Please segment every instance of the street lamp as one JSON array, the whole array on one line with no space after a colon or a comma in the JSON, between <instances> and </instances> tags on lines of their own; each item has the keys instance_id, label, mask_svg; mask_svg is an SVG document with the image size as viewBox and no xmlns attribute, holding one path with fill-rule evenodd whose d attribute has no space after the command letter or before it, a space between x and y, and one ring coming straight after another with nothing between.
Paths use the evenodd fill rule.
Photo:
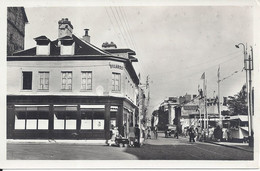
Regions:
<instances>
[{"instance_id":1,"label":"street lamp","mask_svg":"<svg viewBox=\"0 0 260 171\"><path fill-rule=\"evenodd\" d=\"M247 58L247 46L246 46L242 43L240 43L234 46L238 49L241 44L243 46L244 58L244 67L246 71L246 84L247 98L248 114L248 124L249 140L249 146L252 146L253 141L252 136L252 129L251 116L252 118L251 113L251 100L249 96L249 94L250 93L251 96L251 92L250 91L249 93L248 79L248 69L250 73L250 77L251 77L251 73L250 58L249 61L249 68L247 68L247 62L245 61L249 60ZM250 80L251 82L251 78L249 78Z\"/></svg>"}]
</instances>

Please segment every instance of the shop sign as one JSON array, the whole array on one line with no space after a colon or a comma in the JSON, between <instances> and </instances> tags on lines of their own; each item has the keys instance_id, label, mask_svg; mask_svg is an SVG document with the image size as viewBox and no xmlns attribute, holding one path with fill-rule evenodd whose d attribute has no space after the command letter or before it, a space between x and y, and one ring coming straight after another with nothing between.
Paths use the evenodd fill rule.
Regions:
<instances>
[{"instance_id":1,"label":"shop sign","mask_svg":"<svg viewBox=\"0 0 260 171\"><path fill-rule=\"evenodd\" d=\"M184 110L191 110L196 111L198 108L198 106L193 106L195 105L191 106L184 106Z\"/></svg>"},{"instance_id":2,"label":"shop sign","mask_svg":"<svg viewBox=\"0 0 260 171\"><path fill-rule=\"evenodd\" d=\"M118 64L113 64L109 63L110 68L112 69L113 68L123 70L124 67Z\"/></svg>"}]
</instances>

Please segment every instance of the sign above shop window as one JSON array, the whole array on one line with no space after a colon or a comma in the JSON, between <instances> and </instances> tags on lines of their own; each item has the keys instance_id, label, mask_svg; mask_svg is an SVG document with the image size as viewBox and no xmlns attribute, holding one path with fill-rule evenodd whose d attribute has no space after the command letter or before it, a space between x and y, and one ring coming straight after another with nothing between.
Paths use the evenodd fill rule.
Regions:
<instances>
[{"instance_id":1,"label":"sign above shop window","mask_svg":"<svg viewBox=\"0 0 260 171\"><path fill-rule=\"evenodd\" d=\"M184 110L195 110L195 112L198 108L197 104L196 106L184 106Z\"/></svg>"},{"instance_id":2,"label":"sign above shop window","mask_svg":"<svg viewBox=\"0 0 260 171\"><path fill-rule=\"evenodd\" d=\"M113 68L123 70L124 67L118 64L115 64L109 63L110 68L112 69Z\"/></svg>"}]
</instances>

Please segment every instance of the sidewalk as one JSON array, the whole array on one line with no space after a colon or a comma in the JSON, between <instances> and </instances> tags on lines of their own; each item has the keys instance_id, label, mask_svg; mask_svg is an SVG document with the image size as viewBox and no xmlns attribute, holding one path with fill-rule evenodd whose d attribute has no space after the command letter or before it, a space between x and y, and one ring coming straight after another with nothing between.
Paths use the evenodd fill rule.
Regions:
<instances>
[{"instance_id":1,"label":"sidewalk","mask_svg":"<svg viewBox=\"0 0 260 171\"><path fill-rule=\"evenodd\" d=\"M222 142L208 141L204 141L204 142L218 145L222 146L226 146L227 147L239 149L249 152L254 152L254 148L253 147L249 147L248 143L244 143L228 142Z\"/></svg>"},{"instance_id":2,"label":"sidewalk","mask_svg":"<svg viewBox=\"0 0 260 171\"><path fill-rule=\"evenodd\" d=\"M44 140L28 139L8 139L7 142L9 144L80 144L97 145L106 145L106 140Z\"/></svg>"}]
</instances>

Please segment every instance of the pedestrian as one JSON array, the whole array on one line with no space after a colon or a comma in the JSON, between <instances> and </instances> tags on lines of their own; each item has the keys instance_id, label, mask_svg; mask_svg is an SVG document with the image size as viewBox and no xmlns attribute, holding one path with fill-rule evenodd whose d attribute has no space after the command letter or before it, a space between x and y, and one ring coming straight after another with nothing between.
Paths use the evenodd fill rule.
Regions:
<instances>
[{"instance_id":1,"label":"pedestrian","mask_svg":"<svg viewBox=\"0 0 260 171\"><path fill-rule=\"evenodd\" d=\"M226 128L223 133L223 139L224 141L228 141L228 137L227 130Z\"/></svg>"},{"instance_id":2,"label":"pedestrian","mask_svg":"<svg viewBox=\"0 0 260 171\"><path fill-rule=\"evenodd\" d=\"M174 138L175 136L177 140L179 136L178 132L178 128L177 127L175 131Z\"/></svg>"},{"instance_id":3,"label":"pedestrian","mask_svg":"<svg viewBox=\"0 0 260 171\"><path fill-rule=\"evenodd\" d=\"M133 146L134 146L135 138L135 128L133 127L133 123L131 123L129 129L129 136L128 134L129 138L129 142L130 144L128 145Z\"/></svg>"},{"instance_id":4,"label":"pedestrian","mask_svg":"<svg viewBox=\"0 0 260 171\"><path fill-rule=\"evenodd\" d=\"M135 145L136 147L140 147L140 131L139 126L137 123L135 126Z\"/></svg>"},{"instance_id":5,"label":"pedestrian","mask_svg":"<svg viewBox=\"0 0 260 171\"><path fill-rule=\"evenodd\" d=\"M154 132L153 130L154 134L155 139L159 138L158 137L158 131L157 124L154 128Z\"/></svg>"},{"instance_id":6,"label":"pedestrian","mask_svg":"<svg viewBox=\"0 0 260 171\"><path fill-rule=\"evenodd\" d=\"M151 139L151 128L152 127L148 126L147 131L147 139Z\"/></svg>"},{"instance_id":7,"label":"pedestrian","mask_svg":"<svg viewBox=\"0 0 260 171\"><path fill-rule=\"evenodd\" d=\"M195 138L194 140L195 136L195 130L193 126L191 126L188 131L189 133L189 142L195 142Z\"/></svg>"},{"instance_id":8,"label":"pedestrian","mask_svg":"<svg viewBox=\"0 0 260 171\"><path fill-rule=\"evenodd\" d=\"M221 141L223 136L223 134L222 130L219 125L214 129L213 135L214 133L214 137L216 141Z\"/></svg>"},{"instance_id":9,"label":"pedestrian","mask_svg":"<svg viewBox=\"0 0 260 171\"><path fill-rule=\"evenodd\" d=\"M113 126L115 125L111 125L110 135L111 137L109 141L108 139L108 145L110 146L115 144L116 139L119 135L118 128L116 127Z\"/></svg>"}]
</instances>

